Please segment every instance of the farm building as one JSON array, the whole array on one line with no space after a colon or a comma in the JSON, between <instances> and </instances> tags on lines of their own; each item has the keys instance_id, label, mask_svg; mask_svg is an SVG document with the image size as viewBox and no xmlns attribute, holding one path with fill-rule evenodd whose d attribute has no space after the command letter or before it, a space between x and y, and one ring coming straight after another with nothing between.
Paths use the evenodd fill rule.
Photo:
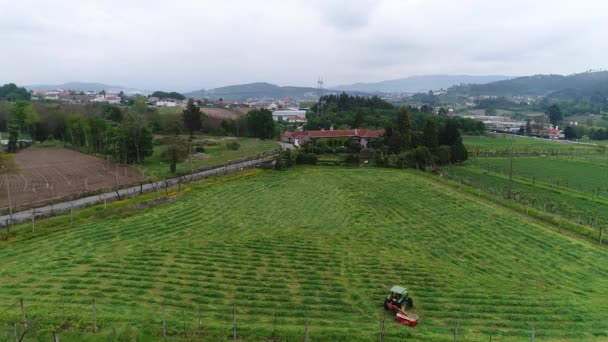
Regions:
<instances>
[{"instance_id":1,"label":"farm building","mask_svg":"<svg viewBox=\"0 0 608 342\"><path fill-rule=\"evenodd\" d=\"M272 112L273 120L277 121L282 120L289 121L293 120L297 118L301 120L301 119L306 117L306 111L304 110L276 110Z\"/></svg>"},{"instance_id":2,"label":"farm building","mask_svg":"<svg viewBox=\"0 0 608 342\"><path fill-rule=\"evenodd\" d=\"M335 130L332 129L328 130L287 132L283 133L282 140L285 142L293 143L294 145L299 146L305 143L314 141L323 138L351 138L354 140L359 142L362 147L367 147L370 140L381 138L385 134L384 130L357 129L347 130Z\"/></svg>"}]
</instances>

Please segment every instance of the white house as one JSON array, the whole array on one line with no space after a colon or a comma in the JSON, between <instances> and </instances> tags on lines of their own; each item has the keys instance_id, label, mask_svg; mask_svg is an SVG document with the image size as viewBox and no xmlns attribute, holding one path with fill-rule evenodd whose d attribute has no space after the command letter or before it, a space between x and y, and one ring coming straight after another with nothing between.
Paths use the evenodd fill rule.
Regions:
<instances>
[{"instance_id":1,"label":"white house","mask_svg":"<svg viewBox=\"0 0 608 342\"><path fill-rule=\"evenodd\" d=\"M273 120L277 121L282 120L286 121L290 121L294 119L298 119L305 118L306 116L306 111L304 110L276 110L272 112Z\"/></svg>"},{"instance_id":2,"label":"white house","mask_svg":"<svg viewBox=\"0 0 608 342\"><path fill-rule=\"evenodd\" d=\"M156 104L157 107L175 107L178 105L175 99L164 98L157 101Z\"/></svg>"},{"instance_id":3,"label":"white house","mask_svg":"<svg viewBox=\"0 0 608 342\"><path fill-rule=\"evenodd\" d=\"M94 97L96 98L91 99L91 102L103 103L118 104L120 103L120 97L119 97L115 94L108 94L104 95L98 95Z\"/></svg>"}]
</instances>

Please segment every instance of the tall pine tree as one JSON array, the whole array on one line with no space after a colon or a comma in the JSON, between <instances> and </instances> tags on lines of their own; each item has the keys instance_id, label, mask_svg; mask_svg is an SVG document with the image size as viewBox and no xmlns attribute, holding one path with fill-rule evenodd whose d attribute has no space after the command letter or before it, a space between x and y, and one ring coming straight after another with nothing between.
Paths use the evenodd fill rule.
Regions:
<instances>
[{"instance_id":1,"label":"tall pine tree","mask_svg":"<svg viewBox=\"0 0 608 342\"><path fill-rule=\"evenodd\" d=\"M195 131L199 131L202 127L201 116L200 108L196 105L192 99L189 99L186 107L183 111L182 117L185 129L190 135L192 137Z\"/></svg>"}]
</instances>

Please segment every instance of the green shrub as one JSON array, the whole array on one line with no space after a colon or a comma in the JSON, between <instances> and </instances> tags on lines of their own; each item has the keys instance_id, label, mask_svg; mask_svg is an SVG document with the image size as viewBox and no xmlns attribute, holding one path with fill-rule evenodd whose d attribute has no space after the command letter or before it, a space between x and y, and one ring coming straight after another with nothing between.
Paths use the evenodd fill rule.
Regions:
<instances>
[{"instance_id":1,"label":"green shrub","mask_svg":"<svg viewBox=\"0 0 608 342\"><path fill-rule=\"evenodd\" d=\"M358 165L360 161L359 155L351 154L349 154L345 156L343 160L344 163L354 165Z\"/></svg>"},{"instance_id":2,"label":"green shrub","mask_svg":"<svg viewBox=\"0 0 608 342\"><path fill-rule=\"evenodd\" d=\"M240 144L238 142L234 141L226 144L226 147L231 150L238 150L240 148Z\"/></svg>"},{"instance_id":3,"label":"green shrub","mask_svg":"<svg viewBox=\"0 0 608 342\"><path fill-rule=\"evenodd\" d=\"M316 165L318 161L318 158L316 154L312 153L306 153L302 152L297 155L296 160L296 164L301 164Z\"/></svg>"},{"instance_id":4,"label":"green shrub","mask_svg":"<svg viewBox=\"0 0 608 342\"><path fill-rule=\"evenodd\" d=\"M203 153L205 152L205 148L202 146L195 146L194 148L195 152L199 153Z\"/></svg>"}]
</instances>

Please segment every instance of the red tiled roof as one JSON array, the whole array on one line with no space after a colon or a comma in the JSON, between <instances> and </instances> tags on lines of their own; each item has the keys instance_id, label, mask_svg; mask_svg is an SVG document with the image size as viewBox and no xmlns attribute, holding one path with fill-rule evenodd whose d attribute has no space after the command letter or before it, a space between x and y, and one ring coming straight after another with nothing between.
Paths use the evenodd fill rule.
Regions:
<instances>
[{"instance_id":1,"label":"red tiled roof","mask_svg":"<svg viewBox=\"0 0 608 342\"><path fill-rule=\"evenodd\" d=\"M286 131L283 135L285 138L289 138L302 139L306 137L306 133L304 132L299 131L291 132Z\"/></svg>"},{"instance_id":2,"label":"red tiled roof","mask_svg":"<svg viewBox=\"0 0 608 342\"><path fill-rule=\"evenodd\" d=\"M384 135L385 131L383 130L357 129L351 130L329 130L309 131L303 132L299 131L293 132L284 132L283 135L286 138L290 138L303 139L307 137L312 139L325 138L346 138L350 137L363 138L378 138Z\"/></svg>"},{"instance_id":3,"label":"red tiled roof","mask_svg":"<svg viewBox=\"0 0 608 342\"><path fill-rule=\"evenodd\" d=\"M339 130L311 131L307 131L308 135L312 138L334 138L347 137L370 138L376 138L380 137L384 135L384 130L355 129L353 130Z\"/></svg>"}]
</instances>

